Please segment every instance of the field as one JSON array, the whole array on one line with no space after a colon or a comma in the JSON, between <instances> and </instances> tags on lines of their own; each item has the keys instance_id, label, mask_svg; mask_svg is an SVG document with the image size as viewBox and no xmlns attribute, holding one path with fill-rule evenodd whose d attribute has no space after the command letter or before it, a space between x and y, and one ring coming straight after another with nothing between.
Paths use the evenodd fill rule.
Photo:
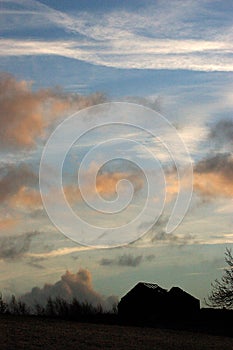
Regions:
<instances>
[{"instance_id":1,"label":"field","mask_svg":"<svg viewBox=\"0 0 233 350\"><path fill-rule=\"evenodd\" d=\"M132 350L130 349L149 350L172 350L190 350L194 349L203 350L218 350L216 349L233 350L233 339L227 337L208 335L201 333L194 333L190 332L148 328L96 324L84 323L79 323L67 321L29 317L5 316L0 318L0 350L28 349L43 349L47 350L54 349L58 350L63 349L93 350L102 349L115 349L119 350L123 349Z\"/></svg>"}]
</instances>

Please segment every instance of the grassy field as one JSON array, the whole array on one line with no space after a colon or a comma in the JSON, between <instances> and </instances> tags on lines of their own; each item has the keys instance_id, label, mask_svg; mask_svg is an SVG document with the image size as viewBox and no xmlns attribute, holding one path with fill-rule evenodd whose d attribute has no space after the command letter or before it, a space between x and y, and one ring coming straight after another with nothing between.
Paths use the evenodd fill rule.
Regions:
<instances>
[{"instance_id":1,"label":"grassy field","mask_svg":"<svg viewBox=\"0 0 233 350\"><path fill-rule=\"evenodd\" d=\"M201 350L221 350L233 350L233 338L181 331L166 330L149 328L131 327L125 326L78 323L67 321L29 317L5 316L0 318L0 350L37 349L42 349L47 350L54 349L58 350L63 349L93 350L102 349L115 349L119 350L123 349L132 350L130 349L149 350L172 350L190 350L194 349Z\"/></svg>"}]
</instances>

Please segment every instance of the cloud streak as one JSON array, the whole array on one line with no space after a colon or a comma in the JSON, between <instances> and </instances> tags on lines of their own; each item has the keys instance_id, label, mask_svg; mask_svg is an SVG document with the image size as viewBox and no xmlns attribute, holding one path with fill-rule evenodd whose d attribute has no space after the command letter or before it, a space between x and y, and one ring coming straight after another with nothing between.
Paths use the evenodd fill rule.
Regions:
<instances>
[{"instance_id":1,"label":"cloud streak","mask_svg":"<svg viewBox=\"0 0 233 350\"><path fill-rule=\"evenodd\" d=\"M233 72L233 67L232 60L228 53L233 51L233 47L231 43L226 43L206 41L184 40L154 40L150 42L145 38L136 43L137 49L131 47L132 38L129 40L121 40L117 43L113 43L109 43L109 47L103 47L102 44L96 44L88 43L84 45L77 41L66 41L58 40L46 41L42 40L30 41L7 39L0 39L1 49L0 56L21 56L30 55L34 56L41 55L55 55L83 61L96 65L100 65L113 68L132 69L183 69L201 71L220 71Z\"/></svg>"},{"instance_id":2,"label":"cloud streak","mask_svg":"<svg viewBox=\"0 0 233 350\"><path fill-rule=\"evenodd\" d=\"M74 15L59 11L36 1L26 1L18 12L2 9L4 16L3 29L14 32L19 23L26 29L33 31L33 29L45 26L59 29L64 31L60 40L46 39L40 36L35 40L13 39L1 39L1 56L38 55L56 55L84 61L90 63L109 67L131 69L184 69L204 71L233 71L231 55L233 48L231 37L229 33L230 19L225 19L221 28L216 32L215 18L217 14L214 10L210 11L204 2L199 1L195 2L191 1L183 2L176 0L173 4L172 8L162 1L158 1L156 6L146 5L140 12L123 10L101 13L97 16L90 12L78 12ZM200 37L200 28L204 24L198 18L200 12L204 12L209 20ZM29 22L24 20L30 15L34 20Z\"/></svg>"},{"instance_id":3,"label":"cloud streak","mask_svg":"<svg viewBox=\"0 0 233 350\"><path fill-rule=\"evenodd\" d=\"M74 253L83 251L87 251L95 249L96 248L90 247L79 246L75 247L65 247L57 249L52 250L48 252L36 253L29 253L29 251L26 255L27 257L34 258L45 259L58 257L71 254Z\"/></svg>"}]
</instances>

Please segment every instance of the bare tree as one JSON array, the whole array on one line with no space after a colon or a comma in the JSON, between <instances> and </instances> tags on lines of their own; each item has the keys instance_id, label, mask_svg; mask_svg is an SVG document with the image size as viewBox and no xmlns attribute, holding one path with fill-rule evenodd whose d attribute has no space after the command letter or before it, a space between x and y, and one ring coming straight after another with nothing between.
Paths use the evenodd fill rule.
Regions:
<instances>
[{"instance_id":1,"label":"bare tree","mask_svg":"<svg viewBox=\"0 0 233 350\"><path fill-rule=\"evenodd\" d=\"M220 280L216 279L211 285L212 287L212 291L210 295L208 295L207 302L205 299L205 301L208 306L215 307L219 307L233 309L233 257L231 251L231 249L226 248L225 256L225 260L228 266L224 269L224 273Z\"/></svg>"},{"instance_id":2,"label":"bare tree","mask_svg":"<svg viewBox=\"0 0 233 350\"><path fill-rule=\"evenodd\" d=\"M0 295L0 314L3 314L7 312L7 304L3 299L1 292Z\"/></svg>"}]
</instances>

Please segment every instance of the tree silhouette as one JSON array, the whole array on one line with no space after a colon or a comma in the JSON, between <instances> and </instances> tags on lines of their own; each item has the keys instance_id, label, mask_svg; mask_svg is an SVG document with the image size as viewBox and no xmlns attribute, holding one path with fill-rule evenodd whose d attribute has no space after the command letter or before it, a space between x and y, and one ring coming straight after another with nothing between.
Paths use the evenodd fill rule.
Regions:
<instances>
[{"instance_id":1,"label":"tree silhouette","mask_svg":"<svg viewBox=\"0 0 233 350\"><path fill-rule=\"evenodd\" d=\"M226 248L225 256L225 260L228 266L224 269L224 273L220 280L216 279L211 285L212 287L212 291L210 295L208 295L207 302L205 299L205 301L208 306L215 307L219 307L233 309L233 257L231 251L231 249Z\"/></svg>"},{"instance_id":2,"label":"tree silhouette","mask_svg":"<svg viewBox=\"0 0 233 350\"><path fill-rule=\"evenodd\" d=\"M7 312L7 306L8 306L6 302L4 301L1 292L0 295L0 314L3 314Z\"/></svg>"}]
</instances>

